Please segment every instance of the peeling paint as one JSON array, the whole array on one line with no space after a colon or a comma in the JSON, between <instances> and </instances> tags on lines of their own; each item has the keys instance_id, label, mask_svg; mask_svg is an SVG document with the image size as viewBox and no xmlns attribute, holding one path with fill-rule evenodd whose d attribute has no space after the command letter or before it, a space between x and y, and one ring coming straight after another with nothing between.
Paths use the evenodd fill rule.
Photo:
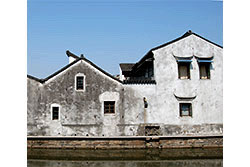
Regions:
<instances>
[{"instance_id":1,"label":"peeling paint","mask_svg":"<svg viewBox=\"0 0 250 167\"><path fill-rule=\"evenodd\" d=\"M214 135L223 133L223 99L222 74L223 60L222 55L223 49L194 35L191 35L187 37L171 44L153 51L154 61L154 77L156 84L123 84L116 80L102 73L102 72L83 60L81 60L59 74L42 84L38 81L31 78L27 79L27 92L28 99L27 103L28 131L28 136L131 136L145 136L145 126L159 126L159 135ZM191 79L185 80L178 79L178 69L176 60L173 55L180 57L186 57L193 56L190 71ZM214 57L211 70L211 79L207 80L203 80L199 79L199 67L195 56L200 57ZM179 103L184 102L190 97L195 97L189 99L192 104L192 117L180 117L179 110ZM85 75L84 91L75 91L75 76L80 73ZM104 114L104 101L115 101L115 114ZM57 103L60 107L60 120L51 120L51 106ZM145 108L143 97L147 99L147 108ZM176 96L183 97L178 99Z\"/></svg>"}]
</instances>

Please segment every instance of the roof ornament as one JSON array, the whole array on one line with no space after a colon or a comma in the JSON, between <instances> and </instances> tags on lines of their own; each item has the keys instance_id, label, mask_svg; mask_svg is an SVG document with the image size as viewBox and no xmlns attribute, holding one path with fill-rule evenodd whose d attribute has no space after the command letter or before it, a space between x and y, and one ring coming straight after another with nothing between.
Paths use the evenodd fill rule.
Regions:
<instances>
[{"instance_id":1,"label":"roof ornament","mask_svg":"<svg viewBox=\"0 0 250 167\"><path fill-rule=\"evenodd\" d=\"M81 54L80 57L83 58L84 58L84 54Z\"/></svg>"},{"instance_id":2,"label":"roof ornament","mask_svg":"<svg viewBox=\"0 0 250 167\"><path fill-rule=\"evenodd\" d=\"M72 57L76 59L80 58L74 54L68 50L67 49L66 53L68 57Z\"/></svg>"}]
</instances>

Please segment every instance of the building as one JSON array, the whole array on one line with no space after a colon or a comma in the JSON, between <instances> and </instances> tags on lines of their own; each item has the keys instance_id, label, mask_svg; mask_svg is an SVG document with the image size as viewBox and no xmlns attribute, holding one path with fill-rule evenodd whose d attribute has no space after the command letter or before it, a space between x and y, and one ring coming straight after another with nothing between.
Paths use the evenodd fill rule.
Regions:
<instances>
[{"instance_id":1,"label":"building","mask_svg":"<svg viewBox=\"0 0 250 167\"><path fill-rule=\"evenodd\" d=\"M28 136L172 136L195 135L222 135L223 129L223 47L212 42L190 31L180 37L174 40L152 49L137 63L124 63L120 64L120 73L119 78L112 76L81 55L80 57L68 51L66 53L69 58L69 64L53 74L44 79L39 79L32 76L28 75L27 80L27 91L28 95L27 108L27 122Z\"/></svg>"}]
</instances>

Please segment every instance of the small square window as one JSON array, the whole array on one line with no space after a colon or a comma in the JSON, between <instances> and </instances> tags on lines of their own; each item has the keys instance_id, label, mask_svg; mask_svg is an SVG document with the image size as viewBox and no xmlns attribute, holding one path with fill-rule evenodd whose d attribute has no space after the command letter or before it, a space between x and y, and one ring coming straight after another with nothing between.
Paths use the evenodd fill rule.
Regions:
<instances>
[{"instance_id":1,"label":"small square window","mask_svg":"<svg viewBox=\"0 0 250 167\"><path fill-rule=\"evenodd\" d=\"M183 116L192 116L192 107L191 103L180 103L180 114L181 118Z\"/></svg>"},{"instance_id":2,"label":"small square window","mask_svg":"<svg viewBox=\"0 0 250 167\"><path fill-rule=\"evenodd\" d=\"M115 101L104 101L104 114L111 114L115 113Z\"/></svg>"},{"instance_id":3,"label":"small square window","mask_svg":"<svg viewBox=\"0 0 250 167\"><path fill-rule=\"evenodd\" d=\"M210 79L210 63L199 63L200 78L201 79Z\"/></svg>"},{"instance_id":4,"label":"small square window","mask_svg":"<svg viewBox=\"0 0 250 167\"><path fill-rule=\"evenodd\" d=\"M178 78L181 79L190 79L190 63L178 63Z\"/></svg>"},{"instance_id":5,"label":"small square window","mask_svg":"<svg viewBox=\"0 0 250 167\"><path fill-rule=\"evenodd\" d=\"M76 90L84 90L84 76L77 76L76 79Z\"/></svg>"},{"instance_id":6,"label":"small square window","mask_svg":"<svg viewBox=\"0 0 250 167\"><path fill-rule=\"evenodd\" d=\"M52 107L52 120L58 120L59 118L59 107Z\"/></svg>"}]
</instances>

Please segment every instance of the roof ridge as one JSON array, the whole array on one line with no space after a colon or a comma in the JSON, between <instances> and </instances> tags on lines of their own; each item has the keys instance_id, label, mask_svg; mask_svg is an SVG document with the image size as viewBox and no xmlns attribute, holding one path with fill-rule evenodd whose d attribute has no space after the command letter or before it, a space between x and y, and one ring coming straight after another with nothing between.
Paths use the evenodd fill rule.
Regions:
<instances>
[{"instance_id":1,"label":"roof ridge","mask_svg":"<svg viewBox=\"0 0 250 167\"><path fill-rule=\"evenodd\" d=\"M42 83L46 82L46 81L60 73L68 68L80 60L82 59L78 57L78 58L69 64L68 64L57 71L50 75L44 79L40 79Z\"/></svg>"},{"instance_id":2,"label":"roof ridge","mask_svg":"<svg viewBox=\"0 0 250 167\"><path fill-rule=\"evenodd\" d=\"M40 82L41 83L43 83L60 73L68 68L80 60L83 60L90 64L92 66L100 71L106 75L119 82L122 83L122 81L116 78L112 75L102 69L93 63L89 60L84 57L79 57L75 55L69 51L67 49L66 54L69 56L73 56L71 57L75 56L76 60L75 60L69 64L68 64L52 74L47 77L43 79L39 79L35 77L28 75L26 75L30 78Z\"/></svg>"},{"instance_id":3,"label":"roof ridge","mask_svg":"<svg viewBox=\"0 0 250 167\"><path fill-rule=\"evenodd\" d=\"M38 78L30 75L28 74L27 73L27 77L36 81L41 82L41 79Z\"/></svg>"},{"instance_id":4,"label":"roof ridge","mask_svg":"<svg viewBox=\"0 0 250 167\"><path fill-rule=\"evenodd\" d=\"M79 57L73 53L68 50L67 49L66 53L68 57L72 57L78 59L76 58L81 58Z\"/></svg>"},{"instance_id":5,"label":"roof ridge","mask_svg":"<svg viewBox=\"0 0 250 167\"><path fill-rule=\"evenodd\" d=\"M134 63L118 63L121 64L136 64Z\"/></svg>"},{"instance_id":6,"label":"roof ridge","mask_svg":"<svg viewBox=\"0 0 250 167\"><path fill-rule=\"evenodd\" d=\"M189 30L181 36L168 42L158 46L151 49L137 62L135 64L133 68L133 69L137 67L139 63L140 64L151 52L152 54L152 50L153 51L166 46L173 43L178 41L191 35L194 35L208 42L217 46L221 48L223 48L222 46L211 41L195 33L190 30Z\"/></svg>"},{"instance_id":7,"label":"roof ridge","mask_svg":"<svg viewBox=\"0 0 250 167\"><path fill-rule=\"evenodd\" d=\"M119 82L122 83L122 81L116 78L112 75L105 71L101 68L99 67L95 64L86 58L84 57L79 58L83 60L84 60L97 69L106 75Z\"/></svg>"}]
</instances>

